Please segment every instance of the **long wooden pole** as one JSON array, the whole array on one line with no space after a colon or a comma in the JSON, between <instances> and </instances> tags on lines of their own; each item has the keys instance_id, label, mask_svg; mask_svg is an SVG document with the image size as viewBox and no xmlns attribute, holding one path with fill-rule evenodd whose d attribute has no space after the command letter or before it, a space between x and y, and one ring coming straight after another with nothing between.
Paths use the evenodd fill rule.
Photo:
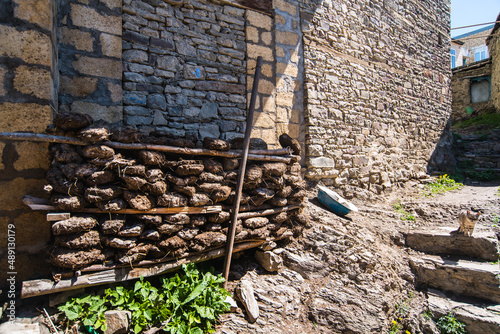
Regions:
<instances>
[{"instance_id":1,"label":"long wooden pole","mask_svg":"<svg viewBox=\"0 0 500 334\"><path fill-rule=\"evenodd\" d=\"M101 143L103 144L118 149L143 150L150 150L168 153L192 155L210 156L232 158L238 158L242 155L242 151L238 150L221 151L198 148L189 148L161 145L141 143L125 143L106 141ZM43 134L29 133L0 132L0 139L15 140L21 140L56 143L63 143L83 146L92 144L77 138ZM298 157L291 155L290 149L283 148L284 149L264 150L249 150L247 159L257 161L268 161L289 163Z\"/></svg>"},{"instance_id":2,"label":"long wooden pole","mask_svg":"<svg viewBox=\"0 0 500 334\"><path fill-rule=\"evenodd\" d=\"M236 188L236 197L234 201L232 213L232 218L227 237L226 252L224 266L224 276L225 280L223 286L226 289L228 279L232 255L234 243L236 227L242 193L244 179L248 154L249 145L251 136L251 132L253 124L253 118L255 109L255 105L258 92L258 84L260 79L260 75L262 63L262 58L260 55L257 60L251 97L246 125L244 142L239 171L239 175Z\"/></svg>"}]
</instances>

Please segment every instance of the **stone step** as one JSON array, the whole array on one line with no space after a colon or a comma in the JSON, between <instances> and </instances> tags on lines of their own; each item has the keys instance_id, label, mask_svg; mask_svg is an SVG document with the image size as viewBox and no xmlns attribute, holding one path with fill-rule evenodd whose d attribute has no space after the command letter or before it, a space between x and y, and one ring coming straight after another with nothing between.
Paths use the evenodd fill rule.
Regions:
<instances>
[{"instance_id":1,"label":"stone step","mask_svg":"<svg viewBox=\"0 0 500 334\"><path fill-rule=\"evenodd\" d=\"M456 232L458 227L433 227L431 228L424 228L408 232L406 236L406 245L411 248L423 252L440 255L453 255L470 257L494 262L498 260L500 254L499 249L499 243L495 233L491 230L480 230L476 229L470 237Z\"/></svg>"},{"instance_id":2,"label":"stone step","mask_svg":"<svg viewBox=\"0 0 500 334\"><path fill-rule=\"evenodd\" d=\"M452 292L461 295L473 297L491 301L495 303L500 303L500 290L499 283L500 268L498 263L471 261L455 258L444 258L439 256L425 255L423 256L412 256L410 259L410 265L415 273L417 282L432 287Z\"/></svg>"},{"instance_id":3,"label":"stone step","mask_svg":"<svg viewBox=\"0 0 500 334\"><path fill-rule=\"evenodd\" d=\"M429 309L432 313L435 320L451 312L454 314L456 319L466 324L466 330L468 334L500 333L500 305L490 304L482 304L471 302L466 302L454 300L449 298L439 290L430 289L428 295L428 301Z\"/></svg>"}]
</instances>

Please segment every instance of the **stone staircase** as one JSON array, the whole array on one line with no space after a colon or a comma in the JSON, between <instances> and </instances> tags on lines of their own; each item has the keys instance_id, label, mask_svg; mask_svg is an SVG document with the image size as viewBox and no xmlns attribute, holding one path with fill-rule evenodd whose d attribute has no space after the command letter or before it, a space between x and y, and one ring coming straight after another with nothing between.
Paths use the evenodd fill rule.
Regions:
<instances>
[{"instance_id":1,"label":"stone staircase","mask_svg":"<svg viewBox=\"0 0 500 334\"><path fill-rule=\"evenodd\" d=\"M488 173L500 178L500 129L495 129L483 134L467 133L460 133L455 137L454 148L454 152L458 167L464 174L473 178L477 177L480 173ZM474 174L467 175L472 172Z\"/></svg>"},{"instance_id":2,"label":"stone staircase","mask_svg":"<svg viewBox=\"0 0 500 334\"><path fill-rule=\"evenodd\" d=\"M473 236L469 237L455 232L456 228L438 227L411 231L406 236L406 246L423 253L411 256L410 264L415 274L417 282L422 288L428 288L428 297L429 307L434 316L438 318L452 311L458 320L466 323L466 329L468 334L500 333L500 269L498 261L499 255L499 243L497 237L492 231L484 230L475 231Z\"/></svg>"}]
</instances>

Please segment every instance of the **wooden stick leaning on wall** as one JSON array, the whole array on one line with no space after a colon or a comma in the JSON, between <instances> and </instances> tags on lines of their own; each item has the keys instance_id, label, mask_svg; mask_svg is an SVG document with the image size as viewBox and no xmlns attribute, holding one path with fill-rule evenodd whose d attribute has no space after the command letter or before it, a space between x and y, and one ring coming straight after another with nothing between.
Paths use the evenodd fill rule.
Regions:
<instances>
[{"instance_id":1,"label":"wooden stick leaning on wall","mask_svg":"<svg viewBox=\"0 0 500 334\"><path fill-rule=\"evenodd\" d=\"M106 141L101 144L118 149L143 150L149 150L175 154L190 155L194 155L233 158L239 158L242 154L241 150L220 151L198 148L189 148L161 145L138 143L125 143ZM30 133L0 132L0 139L15 140L19 141L23 140L56 143L61 143L84 146L92 144L77 138L51 135ZM300 157L291 155L291 150L287 148L271 150L250 150L248 156L248 160L261 161L268 161L289 163L292 161L297 161Z\"/></svg>"},{"instance_id":2,"label":"wooden stick leaning on wall","mask_svg":"<svg viewBox=\"0 0 500 334\"><path fill-rule=\"evenodd\" d=\"M260 55L257 60L252 90L248 113L243 146L243 152L241 156L241 160L236 187L235 197L233 207L231 214L231 220L226 240L226 253L224 263L224 276L225 280L222 287L226 288L228 279L235 237L235 233L243 187L243 183L245 175L246 166L248 155L248 151L250 142L251 130L253 126L253 119L257 95L258 93L258 86L262 64L262 58Z\"/></svg>"}]
</instances>

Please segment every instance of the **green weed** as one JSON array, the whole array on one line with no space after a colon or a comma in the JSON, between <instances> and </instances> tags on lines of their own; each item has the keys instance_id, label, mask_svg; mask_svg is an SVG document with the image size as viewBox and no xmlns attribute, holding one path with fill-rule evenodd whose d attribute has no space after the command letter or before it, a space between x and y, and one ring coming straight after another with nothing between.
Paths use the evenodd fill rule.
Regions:
<instances>
[{"instance_id":1,"label":"green weed","mask_svg":"<svg viewBox=\"0 0 500 334\"><path fill-rule=\"evenodd\" d=\"M462 187L463 183L457 182L446 174L440 176L431 183L425 185L426 191L423 193L427 196L431 196L449 191L456 190Z\"/></svg>"},{"instance_id":2,"label":"green weed","mask_svg":"<svg viewBox=\"0 0 500 334\"><path fill-rule=\"evenodd\" d=\"M219 275L215 276L209 271L202 274L193 263L186 265L181 265L185 275L176 274L172 277L162 279L162 286L158 289L142 278L130 289L120 286L110 289L106 289L104 296L87 295L72 299L57 308L64 313L70 323L79 320L86 326L90 326L105 331L106 327L104 316L104 312L111 309L128 310L132 312L131 327L135 334L141 333L154 326L160 326L165 331L172 334L176 333L197 334L210 333L214 332L213 324L217 321L219 315L229 310L229 304L224 301L230 294L219 286L225 279Z\"/></svg>"},{"instance_id":3,"label":"green weed","mask_svg":"<svg viewBox=\"0 0 500 334\"><path fill-rule=\"evenodd\" d=\"M399 200L398 202L393 205L394 210L398 213L400 214L400 219L402 220L415 221L415 216L405 210Z\"/></svg>"},{"instance_id":4,"label":"green weed","mask_svg":"<svg viewBox=\"0 0 500 334\"><path fill-rule=\"evenodd\" d=\"M424 318L428 320L432 320L432 315L430 311L428 310L422 313L422 314Z\"/></svg>"},{"instance_id":5,"label":"green weed","mask_svg":"<svg viewBox=\"0 0 500 334\"><path fill-rule=\"evenodd\" d=\"M466 334L465 324L459 321L455 318L454 314L450 313L447 314L447 315L440 317L436 323L436 324L438 328L441 332L443 334Z\"/></svg>"},{"instance_id":6,"label":"green weed","mask_svg":"<svg viewBox=\"0 0 500 334\"><path fill-rule=\"evenodd\" d=\"M462 129L471 126L478 125L482 125L490 129L500 128L500 114L496 113L492 113L488 114L482 115L463 121L459 122L453 125L454 128Z\"/></svg>"}]
</instances>

